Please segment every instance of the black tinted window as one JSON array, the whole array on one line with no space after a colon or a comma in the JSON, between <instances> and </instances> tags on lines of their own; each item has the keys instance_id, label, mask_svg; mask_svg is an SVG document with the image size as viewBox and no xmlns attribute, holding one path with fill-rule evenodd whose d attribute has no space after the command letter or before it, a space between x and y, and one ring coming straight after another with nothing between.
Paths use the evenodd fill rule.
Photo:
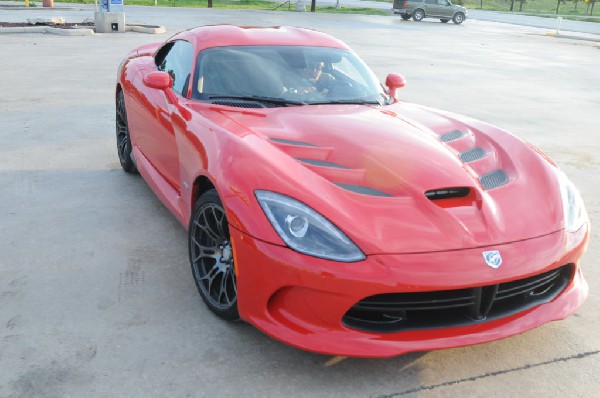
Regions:
<instances>
[{"instance_id":1,"label":"black tinted window","mask_svg":"<svg viewBox=\"0 0 600 398\"><path fill-rule=\"evenodd\" d=\"M204 100L214 96L259 96L306 103L323 103L342 100L353 100L378 101L385 97L379 81L363 62L351 51L342 49L306 46L232 46L210 48L200 52L196 65L195 83L193 89L193 97Z\"/></svg>"},{"instance_id":2,"label":"black tinted window","mask_svg":"<svg viewBox=\"0 0 600 398\"><path fill-rule=\"evenodd\" d=\"M183 95L187 95L187 90L190 75L193 56L193 52L191 43L179 40L165 45L157 54L156 58L156 62L158 70L166 72L170 74L173 81L172 89L177 92Z\"/></svg>"}]
</instances>

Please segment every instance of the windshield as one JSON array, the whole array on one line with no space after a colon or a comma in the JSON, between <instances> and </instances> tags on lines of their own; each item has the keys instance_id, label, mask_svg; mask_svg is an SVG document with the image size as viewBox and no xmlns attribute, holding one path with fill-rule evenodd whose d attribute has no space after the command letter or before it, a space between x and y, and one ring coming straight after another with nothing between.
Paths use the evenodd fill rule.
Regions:
<instances>
[{"instance_id":1,"label":"windshield","mask_svg":"<svg viewBox=\"0 0 600 398\"><path fill-rule=\"evenodd\" d=\"M371 71L352 51L332 48L300 46L232 46L210 48L200 52L196 66L193 89L193 98L201 100L209 100L217 98L239 98L245 100L264 100L276 105L347 103L363 103L382 104L389 99L377 79Z\"/></svg>"}]
</instances>

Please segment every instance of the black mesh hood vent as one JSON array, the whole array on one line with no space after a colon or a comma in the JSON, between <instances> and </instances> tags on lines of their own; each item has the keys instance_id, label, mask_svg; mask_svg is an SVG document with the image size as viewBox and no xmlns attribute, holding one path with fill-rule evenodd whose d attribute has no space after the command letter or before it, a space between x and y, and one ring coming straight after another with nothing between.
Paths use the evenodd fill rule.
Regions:
<instances>
[{"instance_id":1,"label":"black mesh hood vent","mask_svg":"<svg viewBox=\"0 0 600 398\"><path fill-rule=\"evenodd\" d=\"M442 142L448 142L457 140L463 137L464 134L460 131L458 130L454 130L449 132L448 132L441 135L440 138Z\"/></svg>"},{"instance_id":2,"label":"black mesh hood vent","mask_svg":"<svg viewBox=\"0 0 600 398\"><path fill-rule=\"evenodd\" d=\"M479 181L484 189L489 190L499 187L508 183L509 180L507 174L502 170L498 169L479 177Z\"/></svg>"},{"instance_id":3,"label":"black mesh hood vent","mask_svg":"<svg viewBox=\"0 0 600 398\"><path fill-rule=\"evenodd\" d=\"M472 162L483 158L487 155L484 149L477 147L460 154L460 157L463 162L466 163Z\"/></svg>"}]
</instances>

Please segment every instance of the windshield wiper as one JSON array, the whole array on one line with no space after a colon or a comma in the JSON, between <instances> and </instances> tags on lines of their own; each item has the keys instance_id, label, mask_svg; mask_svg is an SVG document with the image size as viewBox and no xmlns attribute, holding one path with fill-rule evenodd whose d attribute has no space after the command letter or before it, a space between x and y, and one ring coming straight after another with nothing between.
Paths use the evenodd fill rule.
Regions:
<instances>
[{"instance_id":1,"label":"windshield wiper","mask_svg":"<svg viewBox=\"0 0 600 398\"><path fill-rule=\"evenodd\" d=\"M312 105L317 105L338 104L345 104L368 105L380 105L382 104L378 101L374 100L354 99L341 99L337 100L333 100L320 102L311 102L307 104Z\"/></svg>"},{"instance_id":2,"label":"windshield wiper","mask_svg":"<svg viewBox=\"0 0 600 398\"><path fill-rule=\"evenodd\" d=\"M267 103L271 104L288 106L291 105L306 105L305 102L289 100L282 98L271 97L263 96L246 96L224 95L211 95L207 98L211 100L218 99L230 99L247 101L251 101Z\"/></svg>"}]
</instances>

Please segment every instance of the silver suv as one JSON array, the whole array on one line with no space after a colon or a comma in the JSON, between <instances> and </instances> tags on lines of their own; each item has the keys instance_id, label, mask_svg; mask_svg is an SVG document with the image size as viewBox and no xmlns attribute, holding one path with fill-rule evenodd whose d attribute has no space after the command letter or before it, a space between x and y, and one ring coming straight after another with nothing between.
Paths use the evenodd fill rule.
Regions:
<instances>
[{"instance_id":1,"label":"silver suv","mask_svg":"<svg viewBox=\"0 0 600 398\"><path fill-rule=\"evenodd\" d=\"M466 8L458 5L453 5L449 0L394 0L393 7L394 14L400 14L403 19L407 20L412 17L414 21L420 21L424 18L439 18L441 22L446 23L451 20L456 24L461 24L468 16Z\"/></svg>"}]
</instances>

